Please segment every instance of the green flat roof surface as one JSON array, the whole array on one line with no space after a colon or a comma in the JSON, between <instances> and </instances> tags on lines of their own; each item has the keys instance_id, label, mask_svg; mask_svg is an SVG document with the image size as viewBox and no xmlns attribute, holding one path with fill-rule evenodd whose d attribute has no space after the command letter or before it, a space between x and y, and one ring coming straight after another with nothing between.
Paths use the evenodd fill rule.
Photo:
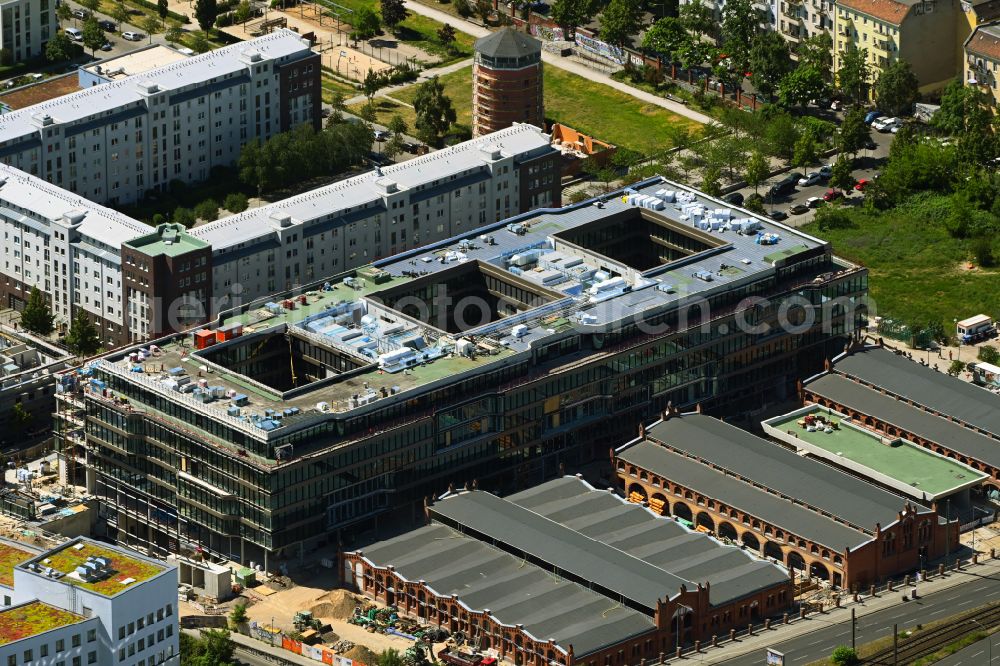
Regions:
<instances>
[{"instance_id":1,"label":"green flat roof surface","mask_svg":"<svg viewBox=\"0 0 1000 666\"><path fill-rule=\"evenodd\" d=\"M63 610L40 601L34 601L0 611L0 646L34 636L61 627L81 622L84 618L74 613Z\"/></svg>"},{"instance_id":2,"label":"green flat roof surface","mask_svg":"<svg viewBox=\"0 0 1000 666\"><path fill-rule=\"evenodd\" d=\"M809 444L838 455L845 459L883 474L906 484L935 495L949 490L985 475L964 465L936 455L911 442L899 439L895 446L884 445L879 436L851 427L842 426L830 434L819 430L810 432L796 424L808 414L822 414L840 422L843 417L819 407L808 412L769 422L772 426L783 431L790 431Z\"/></svg>"},{"instance_id":3,"label":"green flat roof surface","mask_svg":"<svg viewBox=\"0 0 1000 666\"><path fill-rule=\"evenodd\" d=\"M67 575L58 580L65 583L78 586L106 596L113 596L153 577L164 571L165 567L146 560L130 556L116 549L112 549L90 541L82 541L75 543L71 543L59 550L50 552L38 558L37 561L65 574L71 574L90 557L104 557L110 560L111 575L99 580L90 582Z\"/></svg>"},{"instance_id":4,"label":"green flat roof surface","mask_svg":"<svg viewBox=\"0 0 1000 666\"><path fill-rule=\"evenodd\" d=\"M13 570L16 565L31 559L36 556L36 553L26 549L21 549L4 543L0 543L0 584L4 585L8 587L13 587Z\"/></svg>"}]
</instances>

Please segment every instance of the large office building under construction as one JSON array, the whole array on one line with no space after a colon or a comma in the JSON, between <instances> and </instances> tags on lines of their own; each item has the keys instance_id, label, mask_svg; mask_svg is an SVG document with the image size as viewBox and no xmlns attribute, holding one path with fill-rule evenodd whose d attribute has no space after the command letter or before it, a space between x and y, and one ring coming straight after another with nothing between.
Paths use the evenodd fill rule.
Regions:
<instances>
[{"instance_id":1,"label":"large office building under construction","mask_svg":"<svg viewBox=\"0 0 1000 666\"><path fill-rule=\"evenodd\" d=\"M622 441L668 405L751 411L794 394L797 379L814 373L857 332L867 289L867 271L834 258L830 244L658 178L629 190L570 207L535 211L357 269L293 294L256 301L220 317L209 327L115 352L62 379L57 437L62 451L99 501L100 528L119 542L160 554L190 549L274 568L277 562L337 540L386 511L416 518L424 498L475 478L484 489L505 491L528 485L607 455L608 442Z\"/></svg>"}]
</instances>

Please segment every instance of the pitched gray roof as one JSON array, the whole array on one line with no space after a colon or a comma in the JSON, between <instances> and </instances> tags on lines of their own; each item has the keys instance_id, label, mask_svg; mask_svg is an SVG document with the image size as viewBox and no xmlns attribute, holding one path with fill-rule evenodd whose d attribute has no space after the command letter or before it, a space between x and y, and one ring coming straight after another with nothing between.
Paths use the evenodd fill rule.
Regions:
<instances>
[{"instance_id":1,"label":"pitched gray roof","mask_svg":"<svg viewBox=\"0 0 1000 666\"><path fill-rule=\"evenodd\" d=\"M884 348L874 347L848 355L834 364L834 371L860 380L875 387L884 389L896 395L943 414L954 417L966 423L996 435L1000 435L1000 397L982 388L915 362Z\"/></svg>"},{"instance_id":2,"label":"pitched gray roof","mask_svg":"<svg viewBox=\"0 0 1000 666\"><path fill-rule=\"evenodd\" d=\"M818 514L814 511L687 457L672 451L657 443L644 440L620 453L621 460L669 479L730 506L738 508L794 534L824 545L837 552L843 552L845 547L854 548L871 540L871 536L860 530ZM696 515L699 508L691 507Z\"/></svg>"},{"instance_id":3,"label":"pitched gray roof","mask_svg":"<svg viewBox=\"0 0 1000 666\"><path fill-rule=\"evenodd\" d=\"M825 374L806 384L809 390L865 414L871 415L911 433L988 464L1000 467L1000 441L937 415L837 374Z\"/></svg>"},{"instance_id":4,"label":"pitched gray roof","mask_svg":"<svg viewBox=\"0 0 1000 666\"><path fill-rule=\"evenodd\" d=\"M378 566L392 565L399 574L411 581L424 581L433 590L443 596L457 595L460 603L475 611L487 609L496 620L507 625L522 624L527 632L539 640L555 639L557 644L565 649L572 645L576 655L583 655L653 630L652 618L643 613L626 607L581 585L561 579L538 567L443 525L435 523L363 549L364 556Z\"/></svg>"},{"instance_id":5,"label":"pitched gray roof","mask_svg":"<svg viewBox=\"0 0 1000 666\"><path fill-rule=\"evenodd\" d=\"M820 461L800 456L790 449L755 436L745 431L714 418L698 414L690 414L663 421L650 428L647 434L649 438L666 443L695 457L726 469L768 489L851 524L872 530L877 522L885 526L895 521L907 500L900 496L880 488ZM683 483L684 478L677 478L677 483Z\"/></svg>"},{"instance_id":6,"label":"pitched gray roof","mask_svg":"<svg viewBox=\"0 0 1000 666\"><path fill-rule=\"evenodd\" d=\"M511 28L507 27L480 38L475 42L474 47L477 52L492 58L516 58L541 52L541 42L529 35Z\"/></svg>"}]
</instances>

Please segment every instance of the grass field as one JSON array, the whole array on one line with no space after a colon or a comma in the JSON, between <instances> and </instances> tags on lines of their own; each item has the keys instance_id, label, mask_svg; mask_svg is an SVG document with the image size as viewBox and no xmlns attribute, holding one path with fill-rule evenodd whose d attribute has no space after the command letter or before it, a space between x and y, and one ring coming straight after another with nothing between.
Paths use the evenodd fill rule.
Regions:
<instances>
[{"instance_id":1,"label":"grass field","mask_svg":"<svg viewBox=\"0 0 1000 666\"><path fill-rule=\"evenodd\" d=\"M1000 269L965 269L970 256L970 241L951 237L943 226L949 210L949 197L924 193L914 197L891 211L870 213L860 209L845 211L846 224L823 230L816 222L805 226L805 231L831 241L835 254L868 266L870 273L870 291L873 315L888 316L907 322L939 321L945 324L945 330L952 330L952 319L962 319L982 312L994 316L1000 314L1000 292L997 288Z\"/></svg>"},{"instance_id":2,"label":"grass field","mask_svg":"<svg viewBox=\"0 0 1000 666\"><path fill-rule=\"evenodd\" d=\"M546 118L551 121L562 123L606 141L647 154L670 148L669 129L671 125L681 124L693 129L701 125L660 107L644 103L626 94L571 73L548 66L544 73ZM457 122L467 126L471 125L471 66L440 77L442 83L456 110ZM412 129L414 117L413 108L384 99L376 98L378 123L385 124L391 116L399 113ZM416 84L390 94L393 98L411 105L417 89ZM356 105L353 109L357 113L362 105Z\"/></svg>"}]
</instances>

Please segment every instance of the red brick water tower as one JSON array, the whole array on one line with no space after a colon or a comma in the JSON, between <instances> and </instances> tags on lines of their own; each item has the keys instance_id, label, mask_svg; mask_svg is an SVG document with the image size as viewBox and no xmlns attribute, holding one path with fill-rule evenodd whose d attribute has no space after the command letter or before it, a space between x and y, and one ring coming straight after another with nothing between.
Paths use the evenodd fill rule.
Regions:
<instances>
[{"instance_id":1,"label":"red brick water tower","mask_svg":"<svg viewBox=\"0 0 1000 666\"><path fill-rule=\"evenodd\" d=\"M543 88L541 43L529 35L508 27L478 39L475 44L475 60L473 74L473 136L479 136L507 128L516 122L529 123L544 129Z\"/></svg>"}]
</instances>

